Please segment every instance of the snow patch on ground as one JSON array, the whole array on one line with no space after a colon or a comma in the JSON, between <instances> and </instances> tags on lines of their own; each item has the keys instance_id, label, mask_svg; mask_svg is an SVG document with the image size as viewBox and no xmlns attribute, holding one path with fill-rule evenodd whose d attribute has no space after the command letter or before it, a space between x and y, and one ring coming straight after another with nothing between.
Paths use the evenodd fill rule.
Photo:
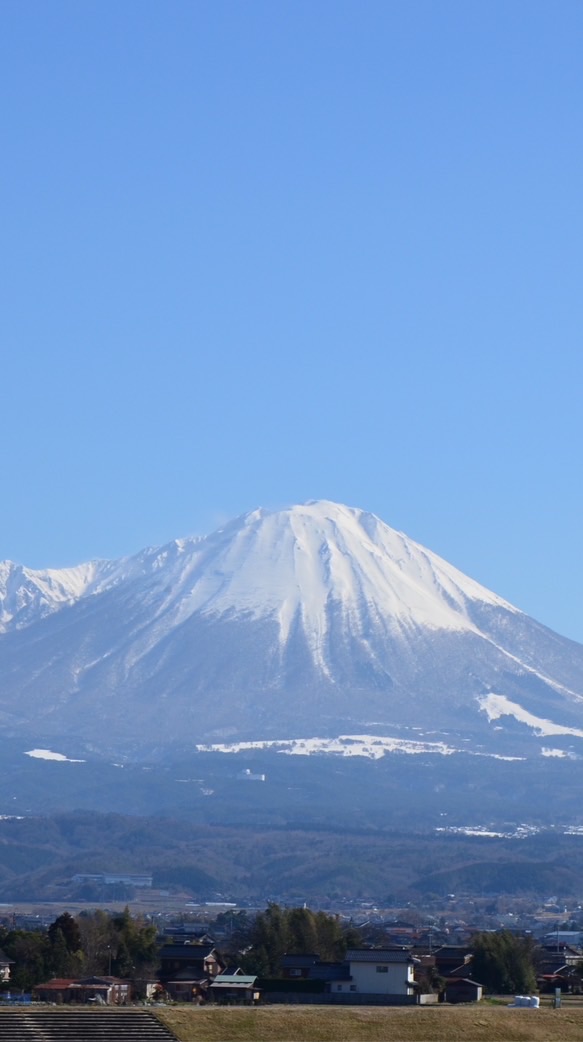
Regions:
<instances>
[{"instance_id":1,"label":"snow patch on ground","mask_svg":"<svg viewBox=\"0 0 583 1042\"><path fill-rule=\"evenodd\" d=\"M556 748L546 747L542 747L541 751L541 755L548 758L565 758L573 760L580 759L573 751Z\"/></svg>"},{"instance_id":2,"label":"snow patch on ground","mask_svg":"<svg viewBox=\"0 0 583 1042\"><path fill-rule=\"evenodd\" d=\"M457 748L444 742L425 742L403 739L365 735L342 735L332 739L315 737L299 739L247 741L224 744L196 745L197 752L239 753L244 751L266 749L289 755L319 755L328 754L349 757L361 756L371 759L380 759L384 756L393 753L413 755L428 754L447 756L461 753L509 761L518 760L523 758L482 753L471 753L467 748Z\"/></svg>"},{"instance_id":3,"label":"snow patch on ground","mask_svg":"<svg viewBox=\"0 0 583 1042\"><path fill-rule=\"evenodd\" d=\"M493 694L477 698L481 709L485 712L490 722L499 719L503 716L510 716L534 730L537 736L544 737L555 735L571 735L576 737L583 738L583 730L555 723L547 719L538 717L522 707L517 703L510 701L506 696Z\"/></svg>"},{"instance_id":4,"label":"snow patch on ground","mask_svg":"<svg viewBox=\"0 0 583 1042\"><path fill-rule=\"evenodd\" d=\"M483 827L461 827L439 827L435 829L436 832L449 833L453 833L468 836L475 836L489 838L509 838L509 834L503 832L490 830Z\"/></svg>"},{"instance_id":5,"label":"snow patch on ground","mask_svg":"<svg viewBox=\"0 0 583 1042\"><path fill-rule=\"evenodd\" d=\"M82 763L87 761L80 759L72 759L62 754L45 749L37 748L24 753L32 758L47 760L57 762Z\"/></svg>"},{"instance_id":6,"label":"snow patch on ground","mask_svg":"<svg viewBox=\"0 0 583 1042\"><path fill-rule=\"evenodd\" d=\"M454 826L436 827L434 831L442 833L489 838L520 839L524 839L530 836L537 834L541 831L540 827L526 824L521 824L511 831L500 831L491 827L473 826Z\"/></svg>"}]
</instances>

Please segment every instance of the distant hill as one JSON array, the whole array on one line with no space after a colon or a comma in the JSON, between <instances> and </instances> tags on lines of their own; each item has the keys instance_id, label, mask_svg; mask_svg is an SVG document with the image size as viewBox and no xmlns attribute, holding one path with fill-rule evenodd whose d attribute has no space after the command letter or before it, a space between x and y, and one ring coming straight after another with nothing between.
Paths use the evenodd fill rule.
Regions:
<instances>
[{"instance_id":1,"label":"distant hill","mask_svg":"<svg viewBox=\"0 0 583 1042\"><path fill-rule=\"evenodd\" d=\"M75 874L151 872L154 886L188 894L196 901L218 900L253 901L262 906L270 899L319 904L348 897L382 904L389 900L421 902L430 894L442 896L450 892L476 894L511 894L580 896L583 873L583 841L547 832L521 839L487 838L461 835L372 830L220 826L156 819L79 812L72 814L0 821L0 901L98 901L133 899L138 892L127 888L74 882Z\"/></svg>"}]
</instances>

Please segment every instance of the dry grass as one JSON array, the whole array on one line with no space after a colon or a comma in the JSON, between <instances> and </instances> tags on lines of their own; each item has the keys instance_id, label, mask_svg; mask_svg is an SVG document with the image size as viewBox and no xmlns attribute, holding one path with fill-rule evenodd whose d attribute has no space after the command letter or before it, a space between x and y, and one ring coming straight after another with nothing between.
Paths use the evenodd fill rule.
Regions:
<instances>
[{"instance_id":1,"label":"dry grass","mask_svg":"<svg viewBox=\"0 0 583 1042\"><path fill-rule=\"evenodd\" d=\"M203 1007L199 1008L170 1008L158 1011L157 1016L184 1042L583 1042L583 1008L554 1010L548 1007L537 1010L512 1010L480 1004L454 1007L366 1008L338 1008L306 1006L285 1006L250 1008Z\"/></svg>"}]
</instances>

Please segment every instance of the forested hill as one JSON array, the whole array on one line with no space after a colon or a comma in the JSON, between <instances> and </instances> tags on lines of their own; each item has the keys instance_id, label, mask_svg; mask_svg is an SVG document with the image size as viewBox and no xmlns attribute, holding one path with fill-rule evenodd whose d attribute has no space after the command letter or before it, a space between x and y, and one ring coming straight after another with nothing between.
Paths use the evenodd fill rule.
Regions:
<instances>
[{"instance_id":1,"label":"forested hill","mask_svg":"<svg viewBox=\"0 0 583 1042\"><path fill-rule=\"evenodd\" d=\"M272 897L295 901L351 898L384 902L422 899L424 895L446 892L580 895L583 875L583 837L546 832L521 839L456 835L428 831L414 834L395 831L323 829L227 827L151 818L79 812L48 817L0 820L0 900L85 900L131 899L133 892L72 882L75 874L111 872L152 873L154 887L176 890L198 900L214 900L219 892L224 899L257 901L260 905Z\"/></svg>"}]
</instances>

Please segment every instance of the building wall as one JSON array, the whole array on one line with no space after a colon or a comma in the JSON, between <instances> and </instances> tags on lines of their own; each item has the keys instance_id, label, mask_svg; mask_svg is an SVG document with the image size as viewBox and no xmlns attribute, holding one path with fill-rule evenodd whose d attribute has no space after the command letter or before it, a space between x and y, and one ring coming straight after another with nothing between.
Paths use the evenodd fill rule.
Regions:
<instances>
[{"instance_id":1,"label":"building wall","mask_svg":"<svg viewBox=\"0 0 583 1042\"><path fill-rule=\"evenodd\" d=\"M391 963L358 962L350 960L351 985L356 986L356 993L391 995L408 995L412 989L407 986L407 982L413 982L413 965L404 961ZM350 991L349 985L345 984L342 990Z\"/></svg>"}]
</instances>

